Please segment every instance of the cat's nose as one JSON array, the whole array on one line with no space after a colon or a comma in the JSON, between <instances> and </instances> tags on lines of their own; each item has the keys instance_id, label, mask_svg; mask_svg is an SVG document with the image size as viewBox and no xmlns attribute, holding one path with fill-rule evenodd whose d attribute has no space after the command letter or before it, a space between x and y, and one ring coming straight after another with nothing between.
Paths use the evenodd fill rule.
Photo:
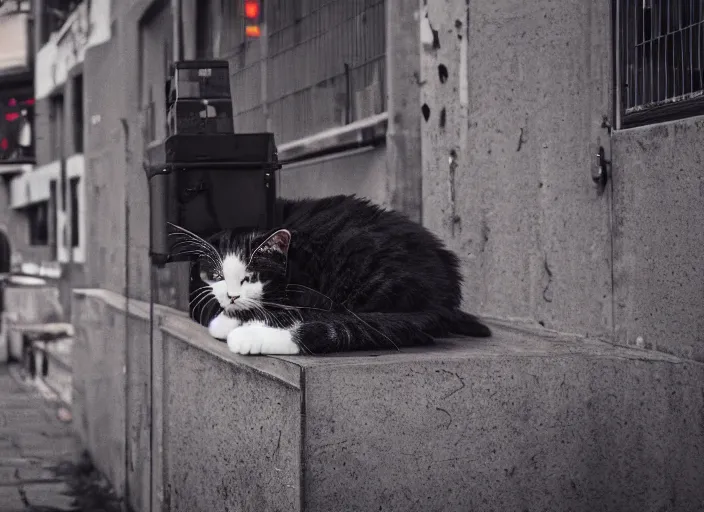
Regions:
<instances>
[{"instance_id":1,"label":"cat's nose","mask_svg":"<svg viewBox=\"0 0 704 512\"><path fill-rule=\"evenodd\" d=\"M228 292L227 296L231 303L235 302L240 296L240 295L231 296Z\"/></svg>"}]
</instances>

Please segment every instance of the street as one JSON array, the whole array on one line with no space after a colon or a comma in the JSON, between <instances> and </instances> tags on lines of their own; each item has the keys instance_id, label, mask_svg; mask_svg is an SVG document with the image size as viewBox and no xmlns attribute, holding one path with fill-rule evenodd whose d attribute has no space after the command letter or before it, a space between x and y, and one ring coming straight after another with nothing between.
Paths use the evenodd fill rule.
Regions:
<instances>
[{"instance_id":1,"label":"street","mask_svg":"<svg viewBox=\"0 0 704 512\"><path fill-rule=\"evenodd\" d=\"M62 421L58 418L59 406L43 397L34 387L22 381L16 366L0 365L0 512L39 511L43 512L84 510L110 512L119 510L119 500L113 497L109 487L96 473L85 456L81 454L70 420Z\"/></svg>"}]
</instances>

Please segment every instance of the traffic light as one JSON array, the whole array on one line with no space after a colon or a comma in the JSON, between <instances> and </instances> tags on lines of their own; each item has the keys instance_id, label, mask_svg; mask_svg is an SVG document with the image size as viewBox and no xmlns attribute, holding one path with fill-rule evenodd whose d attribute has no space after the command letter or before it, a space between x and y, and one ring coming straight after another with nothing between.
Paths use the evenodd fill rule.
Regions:
<instances>
[{"instance_id":1,"label":"traffic light","mask_svg":"<svg viewBox=\"0 0 704 512\"><path fill-rule=\"evenodd\" d=\"M261 0L245 0L244 6L245 26L245 35L249 38L259 38L261 35L261 29L260 25L261 21Z\"/></svg>"}]
</instances>

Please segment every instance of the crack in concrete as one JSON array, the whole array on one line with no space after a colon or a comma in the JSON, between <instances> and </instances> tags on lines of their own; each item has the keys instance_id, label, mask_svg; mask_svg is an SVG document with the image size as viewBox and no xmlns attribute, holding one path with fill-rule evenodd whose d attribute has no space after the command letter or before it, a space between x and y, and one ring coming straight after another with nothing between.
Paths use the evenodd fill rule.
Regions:
<instances>
[{"instance_id":1,"label":"crack in concrete","mask_svg":"<svg viewBox=\"0 0 704 512\"><path fill-rule=\"evenodd\" d=\"M549 266L547 257L545 254L544 259L544 269L546 273L547 277L547 283L544 287L542 295L545 301L549 303L553 302L552 294L548 295L550 285L551 285L553 274Z\"/></svg>"},{"instance_id":2,"label":"crack in concrete","mask_svg":"<svg viewBox=\"0 0 704 512\"><path fill-rule=\"evenodd\" d=\"M444 400L455 394L460 391L466 387L466 385L463 379L455 372L450 372L446 370L439 370L439 371L455 376L460 382L460 387L454 390L442 397L442 400Z\"/></svg>"},{"instance_id":3,"label":"crack in concrete","mask_svg":"<svg viewBox=\"0 0 704 512\"><path fill-rule=\"evenodd\" d=\"M446 430L449 429L450 425L452 424L453 418L451 414L446 410L442 408L436 407L436 410L444 413L448 416L448 420L447 424L443 425Z\"/></svg>"},{"instance_id":4,"label":"crack in concrete","mask_svg":"<svg viewBox=\"0 0 704 512\"><path fill-rule=\"evenodd\" d=\"M520 128L520 131L518 143L516 151L520 152L524 143L528 141L524 138L524 128Z\"/></svg>"}]
</instances>

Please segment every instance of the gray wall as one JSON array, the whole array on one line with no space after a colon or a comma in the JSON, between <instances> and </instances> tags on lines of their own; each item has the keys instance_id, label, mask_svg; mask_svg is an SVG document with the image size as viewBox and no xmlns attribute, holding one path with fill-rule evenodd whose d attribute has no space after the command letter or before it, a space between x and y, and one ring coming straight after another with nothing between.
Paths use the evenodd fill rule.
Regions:
<instances>
[{"instance_id":1,"label":"gray wall","mask_svg":"<svg viewBox=\"0 0 704 512\"><path fill-rule=\"evenodd\" d=\"M119 108L123 83L117 43L113 41L87 50L84 65L84 88L86 99L87 134L85 152L86 169L85 173L86 209L88 213L86 256L86 284L121 293L125 292L125 248L128 243L126 236L125 209L126 205L125 184L128 162L124 151L125 135L120 119L123 110ZM90 122L91 118L97 119L101 120L94 124Z\"/></svg>"},{"instance_id":2,"label":"gray wall","mask_svg":"<svg viewBox=\"0 0 704 512\"><path fill-rule=\"evenodd\" d=\"M614 290L616 339L620 343L660 350L704 362L704 116L681 121L617 132L614 137L613 175L614 203Z\"/></svg>"},{"instance_id":3,"label":"gray wall","mask_svg":"<svg viewBox=\"0 0 704 512\"><path fill-rule=\"evenodd\" d=\"M447 1L427 3L429 24L438 34L438 49L429 41L421 50L421 101L429 106L430 116L422 125L423 183L423 223L441 236L461 257L466 281L464 289L467 308L488 316L546 325L550 329L607 337L612 332L610 206L610 192L599 195L589 176L596 147L601 144L609 148L607 131L601 127L602 117L611 115L610 1L574 2L503 0L492 2ZM438 73L440 65L447 67L448 79L442 84Z\"/></svg>"}]
</instances>

